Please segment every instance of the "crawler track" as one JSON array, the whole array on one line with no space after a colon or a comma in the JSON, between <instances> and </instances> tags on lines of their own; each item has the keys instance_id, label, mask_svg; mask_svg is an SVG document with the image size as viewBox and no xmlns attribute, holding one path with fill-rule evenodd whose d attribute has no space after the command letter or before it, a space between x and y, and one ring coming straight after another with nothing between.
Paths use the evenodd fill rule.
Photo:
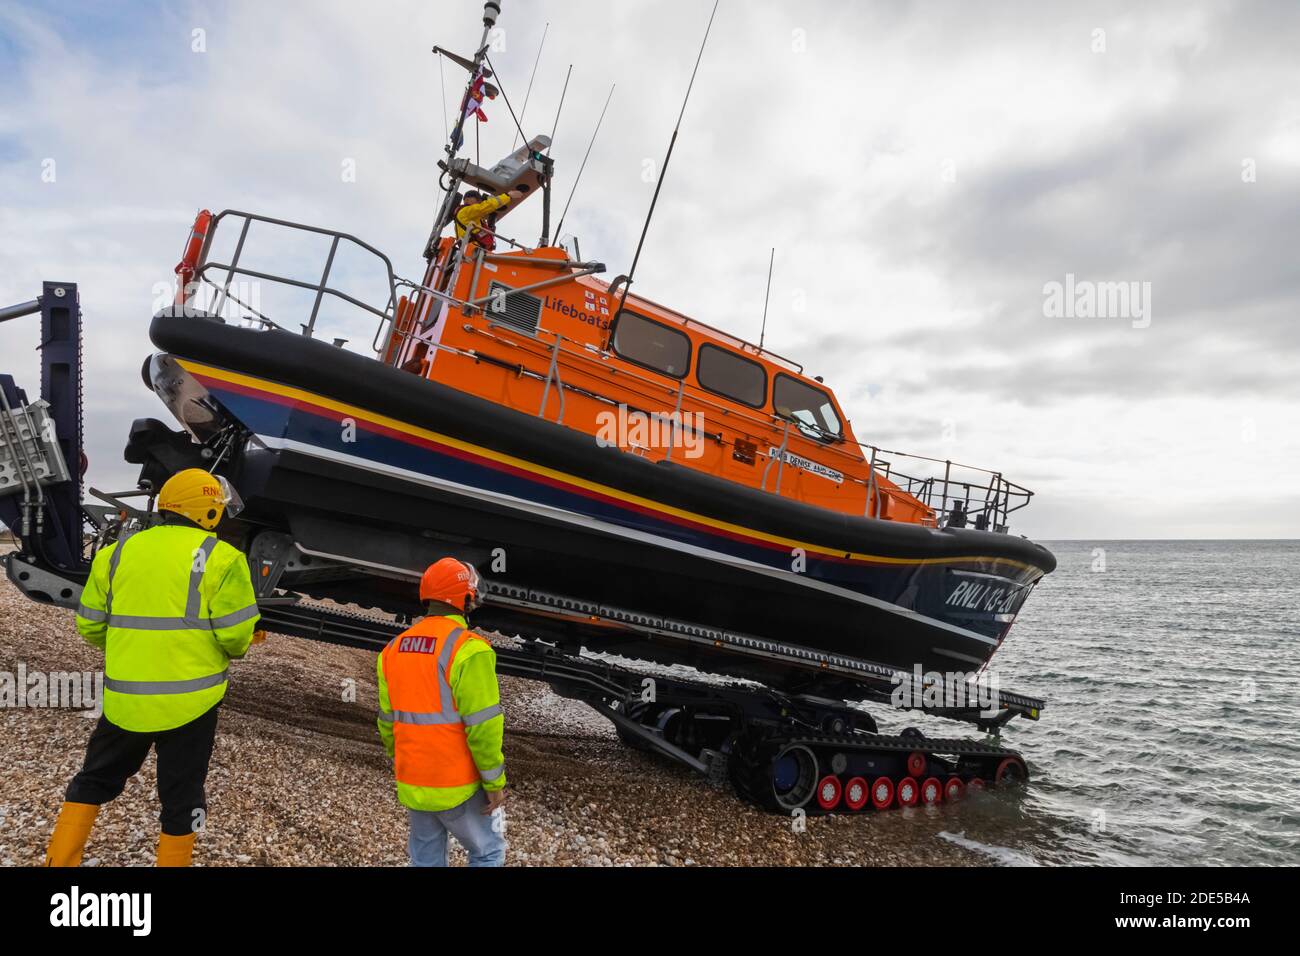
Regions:
<instances>
[{"instance_id":1,"label":"crawler track","mask_svg":"<svg viewBox=\"0 0 1300 956\"><path fill-rule=\"evenodd\" d=\"M546 682L563 696L586 702L615 724L622 739L630 746L663 754L722 784L729 780L741 797L773 812L817 814L908 806L958 799L970 788L1028 780L1027 768L1020 754L991 742L928 738L913 729L896 736L881 735L869 713L840 701L787 695L753 683L687 679L636 670L573 654L538 640L524 640L518 647L497 647L498 671L505 675ZM280 598L263 603L263 626L279 633L378 651L405 628L396 621ZM546 605L546 620L553 623L554 605Z\"/></svg>"}]
</instances>

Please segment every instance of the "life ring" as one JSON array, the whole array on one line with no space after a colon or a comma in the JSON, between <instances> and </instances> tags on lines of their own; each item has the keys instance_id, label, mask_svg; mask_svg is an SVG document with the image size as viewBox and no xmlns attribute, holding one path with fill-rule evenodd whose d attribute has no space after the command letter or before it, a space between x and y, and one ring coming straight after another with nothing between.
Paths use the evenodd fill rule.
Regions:
<instances>
[{"instance_id":1,"label":"life ring","mask_svg":"<svg viewBox=\"0 0 1300 956\"><path fill-rule=\"evenodd\" d=\"M184 250L182 258L174 270L179 279L176 300L177 306L184 306L189 298L189 288L197 273L200 258L214 217L210 211L202 210L198 214Z\"/></svg>"}]
</instances>

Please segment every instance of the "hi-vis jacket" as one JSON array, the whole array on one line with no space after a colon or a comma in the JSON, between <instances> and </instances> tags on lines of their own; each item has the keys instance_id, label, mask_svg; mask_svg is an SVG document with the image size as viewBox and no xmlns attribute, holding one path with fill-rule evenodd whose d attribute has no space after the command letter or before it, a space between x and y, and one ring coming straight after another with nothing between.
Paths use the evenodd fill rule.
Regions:
<instances>
[{"instance_id":1,"label":"hi-vis jacket","mask_svg":"<svg viewBox=\"0 0 1300 956\"><path fill-rule=\"evenodd\" d=\"M455 228L457 239L463 238L468 227L472 240L490 251L495 248L495 237L491 232L479 227L489 216L510 205L511 200L508 194L502 194L461 209L455 214Z\"/></svg>"},{"instance_id":2,"label":"hi-vis jacket","mask_svg":"<svg viewBox=\"0 0 1300 956\"><path fill-rule=\"evenodd\" d=\"M498 792L506 786L503 745L504 723L496 674L496 654L487 641L469 631L463 617L427 617L391 642L378 657L379 732L389 756L394 756L399 802L411 809L438 812L458 807L480 788Z\"/></svg>"},{"instance_id":3,"label":"hi-vis jacket","mask_svg":"<svg viewBox=\"0 0 1300 956\"><path fill-rule=\"evenodd\" d=\"M131 732L159 732L178 728L201 716L222 700L226 692L229 661L246 655L259 616L248 564L243 554L211 533L190 525L162 525L143 531L100 551L95 557L76 617L77 628L88 644L105 649L104 716L114 725Z\"/></svg>"}]
</instances>

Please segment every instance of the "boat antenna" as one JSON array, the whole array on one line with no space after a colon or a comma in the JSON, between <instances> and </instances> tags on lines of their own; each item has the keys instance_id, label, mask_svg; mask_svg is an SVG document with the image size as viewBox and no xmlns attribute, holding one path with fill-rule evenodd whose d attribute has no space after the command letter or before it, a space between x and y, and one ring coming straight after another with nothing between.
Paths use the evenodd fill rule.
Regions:
<instances>
[{"instance_id":1,"label":"boat antenna","mask_svg":"<svg viewBox=\"0 0 1300 956\"><path fill-rule=\"evenodd\" d=\"M710 17L676 126L672 135L665 159L658 178L649 211L643 227L631 268L628 274L615 280L615 284L623 283L622 296L609 332L612 336L613 327L625 306L660 194L679 134L684 115L690 98L720 1L716 0Z\"/></svg>"},{"instance_id":2,"label":"boat antenna","mask_svg":"<svg viewBox=\"0 0 1300 956\"><path fill-rule=\"evenodd\" d=\"M574 65L570 64L566 76L565 82L557 111L550 143L543 152L548 153L553 146L555 137L558 130L558 125L566 96Z\"/></svg>"},{"instance_id":3,"label":"boat antenna","mask_svg":"<svg viewBox=\"0 0 1300 956\"><path fill-rule=\"evenodd\" d=\"M505 90L504 83L500 81L500 77L496 73L495 69L490 58L485 56L485 60L489 68L498 81L498 89L505 103L517 130L517 135L523 138L525 143L529 142L527 135L524 132L519 118L515 113L512 105Z\"/></svg>"},{"instance_id":4,"label":"boat antenna","mask_svg":"<svg viewBox=\"0 0 1300 956\"><path fill-rule=\"evenodd\" d=\"M617 84L613 84L597 123L590 142L562 214L559 226L556 230L556 237L562 236L562 227L590 156L613 95Z\"/></svg>"},{"instance_id":5,"label":"boat antenna","mask_svg":"<svg viewBox=\"0 0 1300 956\"><path fill-rule=\"evenodd\" d=\"M453 173L454 162L464 140L465 113L475 86L481 75L486 76L484 65L491 66L487 56L490 37L500 15L502 0L488 0L484 5L482 20L484 29L481 40L472 61L456 58L469 72L469 79L460 103L455 130L445 148L447 157L438 164L451 177L445 187L446 193L426 247L426 258L432 260L437 239L454 214L460 181L460 177ZM446 52L436 48L440 55Z\"/></svg>"},{"instance_id":6,"label":"boat antenna","mask_svg":"<svg viewBox=\"0 0 1300 956\"><path fill-rule=\"evenodd\" d=\"M545 26L526 93L525 99L520 114L520 123L525 117L540 60L549 29L549 20ZM518 142L519 132L517 131L512 140L512 152L517 146Z\"/></svg>"},{"instance_id":7,"label":"boat antenna","mask_svg":"<svg viewBox=\"0 0 1300 956\"><path fill-rule=\"evenodd\" d=\"M444 131L444 135L446 139L450 140L450 130L448 116L448 109L446 95L445 70L445 64L442 52L440 50L438 54L443 105Z\"/></svg>"},{"instance_id":8,"label":"boat antenna","mask_svg":"<svg viewBox=\"0 0 1300 956\"><path fill-rule=\"evenodd\" d=\"M574 65L570 63L557 111L550 142L541 154L547 170L543 183L545 192L544 197L542 233L538 243L539 247L549 246L551 234L550 223L551 197L551 174L553 170L553 164L549 159L547 155L553 145Z\"/></svg>"},{"instance_id":9,"label":"boat antenna","mask_svg":"<svg viewBox=\"0 0 1300 956\"><path fill-rule=\"evenodd\" d=\"M774 268L775 248L772 248L767 285L767 289L763 314L762 327L759 346L759 351L762 352L764 347L766 327L768 314L768 308L770 301L771 285Z\"/></svg>"}]
</instances>

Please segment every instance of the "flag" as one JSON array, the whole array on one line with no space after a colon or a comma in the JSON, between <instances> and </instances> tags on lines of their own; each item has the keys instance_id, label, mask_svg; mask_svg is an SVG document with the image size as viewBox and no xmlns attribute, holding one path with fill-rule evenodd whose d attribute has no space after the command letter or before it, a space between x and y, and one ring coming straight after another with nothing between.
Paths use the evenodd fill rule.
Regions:
<instances>
[{"instance_id":1,"label":"flag","mask_svg":"<svg viewBox=\"0 0 1300 956\"><path fill-rule=\"evenodd\" d=\"M465 110L453 133L453 148L458 151L464 143L464 129L467 122L472 118L484 123L488 122L488 118L482 107L485 99L495 99L497 92L496 88L486 82L486 74L481 68L472 83L465 102Z\"/></svg>"}]
</instances>

